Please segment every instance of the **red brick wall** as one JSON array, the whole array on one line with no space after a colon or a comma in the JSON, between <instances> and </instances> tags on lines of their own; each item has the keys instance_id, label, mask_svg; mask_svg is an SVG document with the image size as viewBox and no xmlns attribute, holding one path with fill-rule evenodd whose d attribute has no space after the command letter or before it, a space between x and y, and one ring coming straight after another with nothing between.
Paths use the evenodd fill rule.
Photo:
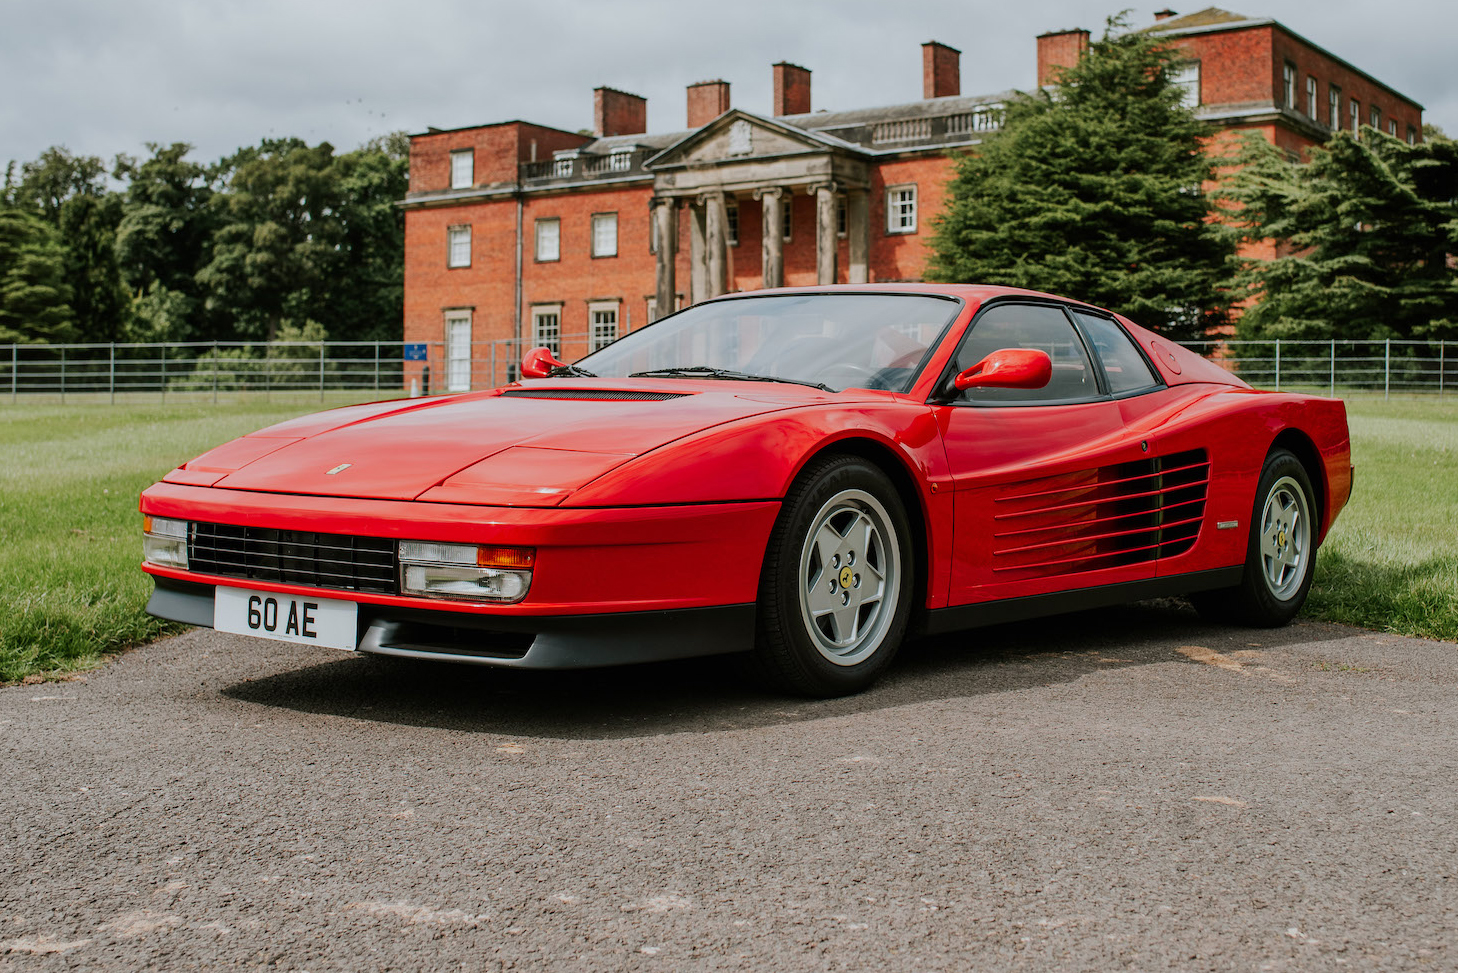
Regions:
<instances>
[{"instance_id":1,"label":"red brick wall","mask_svg":"<svg viewBox=\"0 0 1458 973\"><path fill-rule=\"evenodd\" d=\"M1318 80L1315 121L1324 126L1350 130L1348 101L1355 97L1361 105L1361 123L1367 125L1371 105L1382 109L1384 132L1389 118L1398 121L1398 138L1405 138L1409 124L1420 134L1422 122L1419 106L1305 44L1287 32L1270 25L1173 38L1170 43L1201 63L1201 104L1220 105L1262 101L1284 107L1284 66L1288 61L1296 65L1296 112L1307 115L1306 82L1308 75ZM1330 85L1341 88L1340 124L1333 126L1328 112Z\"/></svg>"},{"instance_id":2,"label":"red brick wall","mask_svg":"<svg viewBox=\"0 0 1458 973\"><path fill-rule=\"evenodd\" d=\"M730 83L721 80L701 82L687 87L687 128L700 128L730 109Z\"/></svg>"},{"instance_id":3,"label":"red brick wall","mask_svg":"<svg viewBox=\"0 0 1458 973\"><path fill-rule=\"evenodd\" d=\"M553 151L578 147L591 141L591 137L522 122L509 123L413 136L411 137L409 193L445 190L450 187L450 152L464 149L474 149L474 185L485 187L513 182L517 179L517 164L532 160L535 147L535 159L549 159Z\"/></svg>"},{"instance_id":4,"label":"red brick wall","mask_svg":"<svg viewBox=\"0 0 1458 973\"><path fill-rule=\"evenodd\" d=\"M1090 33L1084 29L1046 33L1037 37L1037 78L1040 86L1056 83L1058 70L1076 64L1089 43Z\"/></svg>"},{"instance_id":5,"label":"red brick wall","mask_svg":"<svg viewBox=\"0 0 1458 973\"><path fill-rule=\"evenodd\" d=\"M875 172L870 193L870 281L922 280L928 256L933 217L942 211L945 203L947 184L954 174L954 163L949 156L940 155L882 163ZM917 187L917 231L913 234L892 234L887 232L886 187L914 183Z\"/></svg>"},{"instance_id":6,"label":"red brick wall","mask_svg":"<svg viewBox=\"0 0 1458 973\"><path fill-rule=\"evenodd\" d=\"M600 87L594 90L594 130L598 135L606 137L621 135L641 134L647 132L646 98L606 87Z\"/></svg>"},{"instance_id":7,"label":"red brick wall","mask_svg":"<svg viewBox=\"0 0 1458 973\"><path fill-rule=\"evenodd\" d=\"M583 338L589 331L588 302L619 299L618 333L639 328L648 322L646 298L654 293L656 257L649 250L651 185L528 197L524 210L524 233L527 244L523 264L523 338L530 344L531 308L534 304L562 303L560 323L564 341L561 355L568 362L584 356L588 349ZM617 256L593 258L591 248L592 215L616 212L618 228ZM539 263L535 258L535 220L554 217L560 221L560 260Z\"/></svg>"},{"instance_id":8,"label":"red brick wall","mask_svg":"<svg viewBox=\"0 0 1458 973\"><path fill-rule=\"evenodd\" d=\"M773 115L779 116L811 113L811 72L805 68L786 62L780 62L773 65Z\"/></svg>"},{"instance_id":9,"label":"red brick wall","mask_svg":"<svg viewBox=\"0 0 1458 973\"><path fill-rule=\"evenodd\" d=\"M924 99L960 95L960 52L946 45L936 42L923 43L923 79Z\"/></svg>"}]
</instances>

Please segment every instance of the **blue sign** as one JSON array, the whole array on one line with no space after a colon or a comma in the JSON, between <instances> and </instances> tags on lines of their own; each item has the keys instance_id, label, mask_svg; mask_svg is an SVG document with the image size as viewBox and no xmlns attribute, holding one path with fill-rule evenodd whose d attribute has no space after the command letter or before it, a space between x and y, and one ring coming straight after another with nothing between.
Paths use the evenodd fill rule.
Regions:
<instances>
[{"instance_id":1,"label":"blue sign","mask_svg":"<svg viewBox=\"0 0 1458 973\"><path fill-rule=\"evenodd\" d=\"M427 343L423 342L408 342L404 344L404 351L403 358L407 361L423 361L427 359Z\"/></svg>"}]
</instances>

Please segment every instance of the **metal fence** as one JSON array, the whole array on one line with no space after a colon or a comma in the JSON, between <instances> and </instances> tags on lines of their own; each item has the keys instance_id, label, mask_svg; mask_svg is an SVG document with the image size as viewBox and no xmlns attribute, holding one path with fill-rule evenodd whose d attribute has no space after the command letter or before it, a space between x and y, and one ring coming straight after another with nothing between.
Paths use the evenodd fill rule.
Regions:
<instances>
[{"instance_id":1,"label":"metal fence","mask_svg":"<svg viewBox=\"0 0 1458 973\"><path fill-rule=\"evenodd\" d=\"M98 397L218 399L222 394L303 395L347 392L363 395L429 394L495 387L516 379L523 346L509 339L449 346L445 343L359 342L340 341L251 343L240 342L34 345L0 345L0 401L19 401L23 396ZM1233 341L1193 343L1189 346L1258 388L1310 391L1331 395L1449 394L1458 384L1458 342L1376 341ZM568 361L581 357L589 347L587 335L563 335L559 345Z\"/></svg>"}]
</instances>

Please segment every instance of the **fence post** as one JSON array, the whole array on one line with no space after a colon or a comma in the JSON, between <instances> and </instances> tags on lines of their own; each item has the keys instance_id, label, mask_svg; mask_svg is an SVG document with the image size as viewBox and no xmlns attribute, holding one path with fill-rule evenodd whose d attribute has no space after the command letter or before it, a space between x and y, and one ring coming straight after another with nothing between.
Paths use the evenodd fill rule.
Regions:
<instances>
[{"instance_id":1,"label":"fence post","mask_svg":"<svg viewBox=\"0 0 1458 973\"><path fill-rule=\"evenodd\" d=\"M66 350L63 345L60 349L60 395L61 403L65 405L66 377Z\"/></svg>"},{"instance_id":2,"label":"fence post","mask_svg":"<svg viewBox=\"0 0 1458 973\"><path fill-rule=\"evenodd\" d=\"M374 391L378 393L380 385L380 359L381 351L380 342L376 341L374 349Z\"/></svg>"},{"instance_id":3,"label":"fence post","mask_svg":"<svg viewBox=\"0 0 1458 973\"><path fill-rule=\"evenodd\" d=\"M1440 363L1438 387L1438 391L1440 400L1443 394L1444 388L1445 359L1446 347L1447 341L1443 339L1440 343Z\"/></svg>"},{"instance_id":4,"label":"fence post","mask_svg":"<svg viewBox=\"0 0 1458 973\"><path fill-rule=\"evenodd\" d=\"M321 341L319 356L319 393L321 404L324 400L325 394L325 355L326 343Z\"/></svg>"},{"instance_id":5,"label":"fence post","mask_svg":"<svg viewBox=\"0 0 1458 973\"><path fill-rule=\"evenodd\" d=\"M490 345L490 376L489 387L493 388L497 387L496 375L497 361L497 341L492 341Z\"/></svg>"},{"instance_id":6,"label":"fence post","mask_svg":"<svg viewBox=\"0 0 1458 973\"><path fill-rule=\"evenodd\" d=\"M1384 339L1384 401L1389 400L1390 394L1390 343L1391 339Z\"/></svg>"},{"instance_id":7,"label":"fence post","mask_svg":"<svg viewBox=\"0 0 1458 973\"><path fill-rule=\"evenodd\" d=\"M1275 390L1280 391L1281 373L1281 341L1279 338L1275 340L1275 360L1274 364L1275 370Z\"/></svg>"},{"instance_id":8,"label":"fence post","mask_svg":"<svg viewBox=\"0 0 1458 973\"><path fill-rule=\"evenodd\" d=\"M159 372L160 392L161 401L165 404L166 384L166 346L159 346L159 352L160 368Z\"/></svg>"},{"instance_id":9,"label":"fence post","mask_svg":"<svg viewBox=\"0 0 1458 973\"><path fill-rule=\"evenodd\" d=\"M116 343L112 341L109 345L109 373L108 378L109 396L110 404L115 404L115 353Z\"/></svg>"},{"instance_id":10,"label":"fence post","mask_svg":"<svg viewBox=\"0 0 1458 973\"><path fill-rule=\"evenodd\" d=\"M1335 397L1335 340L1332 338L1330 346L1330 370L1329 397Z\"/></svg>"},{"instance_id":11,"label":"fence post","mask_svg":"<svg viewBox=\"0 0 1458 973\"><path fill-rule=\"evenodd\" d=\"M212 376L213 380L212 385L212 400L215 405L218 401L218 376L219 354L218 342L213 342Z\"/></svg>"},{"instance_id":12,"label":"fence post","mask_svg":"<svg viewBox=\"0 0 1458 973\"><path fill-rule=\"evenodd\" d=\"M17 401L18 391L18 344L12 344L12 391L11 396L13 405Z\"/></svg>"}]
</instances>

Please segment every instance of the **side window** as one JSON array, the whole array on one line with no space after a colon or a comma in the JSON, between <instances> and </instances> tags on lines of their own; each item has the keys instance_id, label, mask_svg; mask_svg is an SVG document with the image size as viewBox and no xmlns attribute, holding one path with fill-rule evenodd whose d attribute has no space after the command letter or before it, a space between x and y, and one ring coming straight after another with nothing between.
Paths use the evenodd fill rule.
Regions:
<instances>
[{"instance_id":1,"label":"side window","mask_svg":"<svg viewBox=\"0 0 1458 973\"><path fill-rule=\"evenodd\" d=\"M1054 369L1049 383L1044 389L972 389L962 394L961 401L980 403L1047 402L1087 400L1100 394L1090 361L1079 336L1063 312L1056 307L1008 304L994 306L982 312L957 353L955 368L957 372L970 368L994 351L1009 348L1032 348L1048 352Z\"/></svg>"},{"instance_id":2,"label":"side window","mask_svg":"<svg viewBox=\"0 0 1458 973\"><path fill-rule=\"evenodd\" d=\"M1093 344L1102 363L1111 393L1115 395L1150 388L1157 384L1156 378L1130 338L1114 321L1074 310L1074 315Z\"/></svg>"}]
</instances>

